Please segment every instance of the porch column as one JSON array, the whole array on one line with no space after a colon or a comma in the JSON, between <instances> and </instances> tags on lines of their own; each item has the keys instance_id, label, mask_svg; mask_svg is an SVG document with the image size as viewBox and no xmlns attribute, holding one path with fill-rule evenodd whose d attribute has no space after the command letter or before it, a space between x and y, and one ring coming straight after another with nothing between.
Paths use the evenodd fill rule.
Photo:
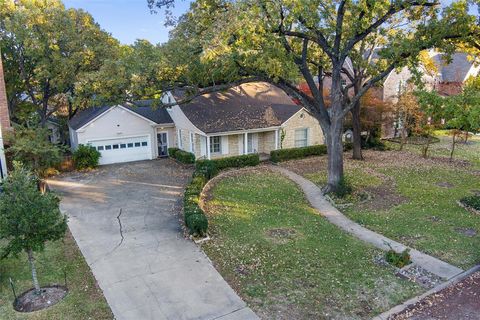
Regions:
<instances>
[{"instance_id":1,"label":"porch column","mask_svg":"<svg viewBox=\"0 0 480 320\"><path fill-rule=\"evenodd\" d=\"M244 133L244 153L245 155L248 154L248 133Z\"/></svg>"},{"instance_id":2,"label":"porch column","mask_svg":"<svg viewBox=\"0 0 480 320\"><path fill-rule=\"evenodd\" d=\"M279 149L279 144L278 146L279 138L279 132L278 128L275 132L275 150Z\"/></svg>"},{"instance_id":3,"label":"porch column","mask_svg":"<svg viewBox=\"0 0 480 320\"><path fill-rule=\"evenodd\" d=\"M210 148L210 141L209 136L204 137L206 138L206 143L207 155L207 159L209 160L211 159Z\"/></svg>"}]
</instances>

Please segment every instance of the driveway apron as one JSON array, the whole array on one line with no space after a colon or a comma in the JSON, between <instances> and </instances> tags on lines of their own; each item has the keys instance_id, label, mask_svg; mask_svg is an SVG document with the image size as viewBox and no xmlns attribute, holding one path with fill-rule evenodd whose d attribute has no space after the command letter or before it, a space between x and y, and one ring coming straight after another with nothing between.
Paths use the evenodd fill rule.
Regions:
<instances>
[{"instance_id":1,"label":"driveway apron","mask_svg":"<svg viewBox=\"0 0 480 320\"><path fill-rule=\"evenodd\" d=\"M183 190L191 175L191 170L183 167L168 159L157 160L106 166L89 173L74 173L48 182L62 197L61 208L69 217L69 227L78 245L105 295L116 319L203 319L258 319L218 273L203 252L194 244L183 236L179 214Z\"/></svg>"}]
</instances>

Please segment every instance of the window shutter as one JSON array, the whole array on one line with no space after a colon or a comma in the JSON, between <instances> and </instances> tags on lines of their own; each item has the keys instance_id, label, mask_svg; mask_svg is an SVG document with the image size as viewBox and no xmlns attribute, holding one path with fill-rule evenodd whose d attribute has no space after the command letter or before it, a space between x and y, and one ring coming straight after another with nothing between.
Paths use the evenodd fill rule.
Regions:
<instances>
[{"instance_id":1,"label":"window shutter","mask_svg":"<svg viewBox=\"0 0 480 320\"><path fill-rule=\"evenodd\" d=\"M221 152L224 156L225 155L229 153L229 147L228 136L221 136Z\"/></svg>"},{"instance_id":2,"label":"window shutter","mask_svg":"<svg viewBox=\"0 0 480 320\"><path fill-rule=\"evenodd\" d=\"M311 138L310 130L311 132L310 128L307 128L306 130L307 146L310 146L311 145L311 141L310 136Z\"/></svg>"}]
</instances>

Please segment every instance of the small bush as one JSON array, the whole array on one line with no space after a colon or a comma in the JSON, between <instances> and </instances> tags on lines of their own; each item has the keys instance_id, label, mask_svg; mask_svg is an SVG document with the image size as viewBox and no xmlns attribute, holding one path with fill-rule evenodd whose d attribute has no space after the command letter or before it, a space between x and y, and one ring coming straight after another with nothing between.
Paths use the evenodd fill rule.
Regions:
<instances>
[{"instance_id":1,"label":"small bush","mask_svg":"<svg viewBox=\"0 0 480 320\"><path fill-rule=\"evenodd\" d=\"M180 150L181 149L177 148L171 147L173 148L168 148L168 155L173 158L175 158L175 156L176 152Z\"/></svg>"},{"instance_id":2,"label":"small bush","mask_svg":"<svg viewBox=\"0 0 480 320\"><path fill-rule=\"evenodd\" d=\"M208 180L212 179L212 178L218 174L218 169L215 162L211 160L202 160L196 162L196 169L195 173L196 175L200 175L204 177Z\"/></svg>"},{"instance_id":3,"label":"small bush","mask_svg":"<svg viewBox=\"0 0 480 320\"><path fill-rule=\"evenodd\" d=\"M409 252L409 250L407 249L400 253L397 252L392 249L388 250L385 255L385 260L392 265L398 268L402 268L407 265L411 263L411 258Z\"/></svg>"},{"instance_id":4,"label":"small bush","mask_svg":"<svg viewBox=\"0 0 480 320\"><path fill-rule=\"evenodd\" d=\"M327 154L327 147L324 145L317 145L311 146L298 148L280 149L271 151L270 156L271 161L276 162L287 161L285 160L304 158L309 156L318 155L323 155Z\"/></svg>"},{"instance_id":5,"label":"small bush","mask_svg":"<svg viewBox=\"0 0 480 320\"><path fill-rule=\"evenodd\" d=\"M228 168L238 168L248 166L255 166L260 163L260 159L258 154L252 154L246 155L235 156L223 158L212 160L198 160L196 163L196 169L200 171L206 171L211 170L208 174L212 174L212 173L216 174L216 171L222 170Z\"/></svg>"},{"instance_id":6,"label":"small bush","mask_svg":"<svg viewBox=\"0 0 480 320\"><path fill-rule=\"evenodd\" d=\"M476 210L480 210L480 195L475 195L471 196L468 196L461 199L460 202L464 205L468 207L472 208Z\"/></svg>"},{"instance_id":7,"label":"small bush","mask_svg":"<svg viewBox=\"0 0 480 320\"><path fill-rule=\"evenodd\" d=\"M84 169L95 168L98 166L101 155L99 151L95 147L88 145L79 145L77 149L73 153L73 158L74 164L76 169L80 169L80 170Z\"/></svg>"},{"instance_id":8,"label":"small bush","mask_svg":"<svg viewBox=\"0 0 480 320\"><path fill-rule=\"evenodd\" d=\"M206 234L208 227L208 220L204 214L193 214L187 217L186 218L186 224L192 234L200 236L204 236Z\"/></svg>"},{"instance_id":9,"label":"small bush","mask_svg":"<svg viewBox=\"0 0 480 320\"><path fill-rule=\"evenodd\" d=\"M169 153L171 157L176 159L178 161L185 164L191 164L195 163L195 155L192 153L188 152L175 148L171 148L168 151L173 153Z\"/></svg>"},{"instance_id":10,"label":"small bush","mask_svg":"<svg viewBox=\"0 0 480 320\"><path fill-rule=\"evenodd\" d=\"M353 143L351 142L345 142L343 145L343 150L345 151L349 151L353 149Z\"/></svg>"}]
</instances>

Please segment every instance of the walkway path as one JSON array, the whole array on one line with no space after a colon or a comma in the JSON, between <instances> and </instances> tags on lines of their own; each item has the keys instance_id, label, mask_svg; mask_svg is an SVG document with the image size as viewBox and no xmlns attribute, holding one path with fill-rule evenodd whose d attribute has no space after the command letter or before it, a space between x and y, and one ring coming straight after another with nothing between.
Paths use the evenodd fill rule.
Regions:
<instances>
[{"instance_id":1,"label":"walkway path","mask_svg":"<svg viewBox=\"0 0 480 320\"><path fill-rule=\"evenodd\" d=\"M463 270L438 259L406 246L377 233L365 228L349 219L333 206L323 195L319 187L312 182L289 170L278 166L268 166L272 169L284 175L293 181L301 187L311 205L316 209L332 223L349 233L366 242L370 243L383 250L389 250L391 246L397 253L409 248L412 261L419 266L432 273L445 279L449 279L461 273Z\"/></svg>"}]
</instances>

